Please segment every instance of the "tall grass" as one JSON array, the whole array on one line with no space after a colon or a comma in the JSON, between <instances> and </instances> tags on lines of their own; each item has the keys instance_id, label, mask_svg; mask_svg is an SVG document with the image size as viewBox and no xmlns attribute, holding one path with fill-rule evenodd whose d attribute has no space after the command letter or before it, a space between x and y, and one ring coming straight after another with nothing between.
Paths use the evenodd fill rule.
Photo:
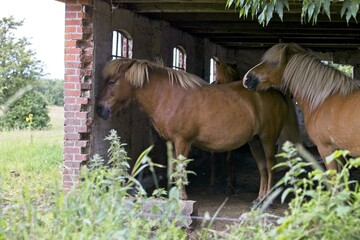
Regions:
<instances>
[{"instance_id":1,"label":"tall grass","mask_svg":"<svg viewBox=\"0 0 360 240\"><path fill-rule=\"evenodd\" d=\"M0 178L3 183L1 186L7 201L18 201L24 187L36 192L44 196L50 195L59 188L61 181L63 138L63 109L60 107L51 107L50 110L52 129L44 131L29 131L25 130L21 131L0 132Z\"/></svg>"}]
</instances>

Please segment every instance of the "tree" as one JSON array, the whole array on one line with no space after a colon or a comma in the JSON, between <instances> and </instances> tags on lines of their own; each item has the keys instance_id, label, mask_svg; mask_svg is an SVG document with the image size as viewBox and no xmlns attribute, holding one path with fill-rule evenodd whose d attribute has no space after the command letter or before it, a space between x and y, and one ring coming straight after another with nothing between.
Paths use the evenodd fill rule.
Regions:
<instances>
[{"instance_id":1,"label":"tree","mask_svg":"<svg viewBox=\"0 0 360 240\"><path fill-rule=\"evenodd\" d=\"M5 101L15 94L20 89L28 85L34 84L36 79L43 75L42 65L40 61L35 58L35 52L29 49L30 44L25 37L17 39L14 34L15 30L19 27L23 25L23 21L15 21L12 16L0 19L0 105L5 103Z\"/></svg>"},{"instance_id":2,"label":"tree","mask_svg":"<svg viewBox=\"0 0 360 240\"><path fill-rule=\"evenodd\" d=\"M252 18L257 17L259 23L263 25L267 25L272 18L274 12L277 13L280 19L283 20L284 8L290 11L288 0L227 0L226 6L229 8L233 5L239 12L240 17L247 18L250 14ZM314 25L317 21L317 18L320 13L325 13L331 21L330 9L332 5L342 2L342 7L340 12L342 19L344 16L348 23L352 17L356 22L356 17L359 10L359 0L345 0L341 1L337 0L303 0L302 5L301 22L303 23L312 22ZM298 0L293 2L299 2Z\"/></svg>"},{"instance_id":3,"label":"tree","mask_svg":"<svg viewBox=\"0 0 360 240\"><path fill-rule=\"evenodd\" d=\"M19 129L29 127L29 123L26 121L31 115L31 129L38 129L46 128L49 123L48 111L46 107L47 104L42 94L36 91L34 87L37 81L43 74L42 63L34 57L36 53L30 49L30 44L25 37L20 38L16 38L14 33L17 28L23 24L23 21L17 21L12 17L5 17L0 20L0 129Z\"/></svg>"}]
</instances>

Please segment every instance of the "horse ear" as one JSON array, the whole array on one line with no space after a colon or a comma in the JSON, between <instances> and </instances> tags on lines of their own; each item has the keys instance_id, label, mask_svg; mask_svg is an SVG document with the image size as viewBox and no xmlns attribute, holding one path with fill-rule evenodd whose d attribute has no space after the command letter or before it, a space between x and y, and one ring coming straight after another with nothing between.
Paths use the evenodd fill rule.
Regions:
<instances>
[{"instance_id":1,"label":"horse ear","mask_svg":"<svg viewBox=\"0 0 360 240\"><path fill-rule=\"evenodd\" d=\"M216 64L220 64L220 63L219 59L215 56L213 56L213 58L216 63Z\"/></svg>"},{"instance_id":2,"label":"horse ear","mask_svg":"<svg viewBox=\"0 0 360 240\"><path fill-rule=\"evenodd\" d=\"M289 43L284 46L282 54L280 61L282 63L283 63L287 62L290 58L292 56L300 52L304 52L305 50L301 47L298 45L294 43Z\"/></svg>"},{"instance_id":3,"label":"horse ear","mask_svg":"<svg viewBox=\"0 0 360 240\"><path fill-rule=\"evenodd\" d=\"M137 62L135 59L126 59L125 61L121 66L122 71L126 72L127 71Z\"/></svg>"}]
</instances>

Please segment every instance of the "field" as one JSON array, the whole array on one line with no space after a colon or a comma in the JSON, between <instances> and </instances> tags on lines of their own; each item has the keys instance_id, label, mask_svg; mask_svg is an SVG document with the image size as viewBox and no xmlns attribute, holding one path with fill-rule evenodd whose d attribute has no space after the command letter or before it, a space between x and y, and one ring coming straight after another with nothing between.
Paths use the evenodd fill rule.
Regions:
<instances>
[{"instance_id":1,"label":"field","mask_svg":"<svg viewBox=\"0 0 360 240\"><path fill-rule=\"evenodd\" d=\"M42 131L22 131L0 132L0 173L1 189L5 196L6 201L10 202L18 201L24 188L35 192L43 197L50 196L59 189L61 182L62 159L63 137L63 108L52 106L49 109L52 126L50 130Z\"/></svg>"}]
</instances>

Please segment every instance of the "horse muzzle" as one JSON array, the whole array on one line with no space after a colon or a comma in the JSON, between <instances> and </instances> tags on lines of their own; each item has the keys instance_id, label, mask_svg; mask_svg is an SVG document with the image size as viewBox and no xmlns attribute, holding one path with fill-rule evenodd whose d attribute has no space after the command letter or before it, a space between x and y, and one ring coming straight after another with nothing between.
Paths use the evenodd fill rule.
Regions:
<instances>
[{"instance_id":1,"label":"horse muzzle","mask_svg":"<svg viewBox=\"0 0 360 240\"><path fill-rule=\"evenodd\" d=\"M96 108L96 113L97 113L99 117L104 118L102 119L107 120L110 115L111 112L110 109L101 104L99 104Z\"/></svg>"},{"instance_id":2,"label":"horse muzzle","mask_svg":"<svg viewBox=\"0 0 360 240\"><path fill-rule=\"evenodd\" d=\"M250 90L254 90L258 84L259 82L259 81L258 77L250 73L248 73L244 78L243 83L244 87Z\"/></svg>"}]
</instances>

